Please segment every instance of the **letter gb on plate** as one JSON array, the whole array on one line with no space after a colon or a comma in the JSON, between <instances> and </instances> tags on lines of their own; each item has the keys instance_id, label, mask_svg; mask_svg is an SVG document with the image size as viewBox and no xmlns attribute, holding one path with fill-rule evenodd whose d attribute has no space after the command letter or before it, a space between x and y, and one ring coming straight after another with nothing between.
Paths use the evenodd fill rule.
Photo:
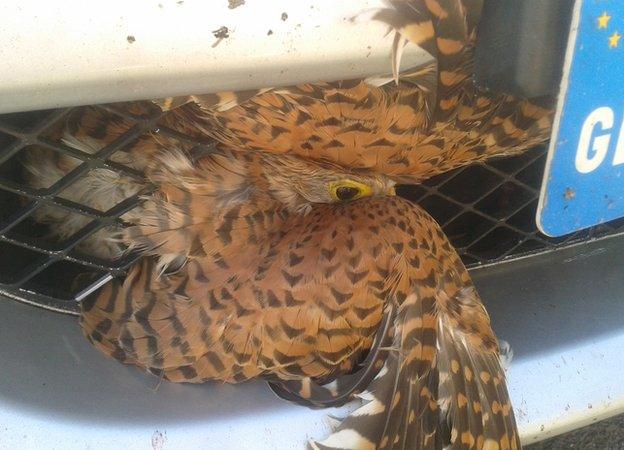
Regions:
<instances>
[{"instance_id":1,"label":"letter gb on plate","mask_svg":"<svg viewBox=\"0 0 624 450\"><path fill-rule=\"evenodd\" d=\"M577 0L573 17L554 126L538 208L537 221L540 230L549 236L559 236L624 216L624 0Z\"/></svg>"}]
</instances>

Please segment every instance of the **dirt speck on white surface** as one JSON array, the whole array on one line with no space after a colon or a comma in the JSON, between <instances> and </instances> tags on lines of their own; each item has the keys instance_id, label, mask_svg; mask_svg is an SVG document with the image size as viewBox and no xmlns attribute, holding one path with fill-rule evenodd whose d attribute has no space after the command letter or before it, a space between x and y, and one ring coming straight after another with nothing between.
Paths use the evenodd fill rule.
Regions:
<instances>
[{"instance_id":1,"label":"dirt speck on white surface","mask_svg":"<svg viewBox=\"0 0 624 450\"><path fill-rule=\"evenodd\" d=\"M212 48L214 48L221 43L222 40L228 38L230 35L230 31L227 26L221 26L219 29L211 31L216 39L218 40L212 45Z\"/></svg>"},{"instance_id":2,"label":"dirt speck on white surface","mask_svg":"<svg viewBox=\"0 0 624 450\"><path fill-rule=\"evenodd\" d=\"M151 438L151 442L152 450L163 450L167 439L166 434L166 432L161 432L157 430L155 430Z\"/></svg>"},{"instance_id":3,"label":"dirt speck on white surface","mask_svg":"<svg viewBox=\"0 0 624 450\"><path fill-rule=\"evenodd\" d=\"M234 9L245 4L245 0L228 0L228 8L230 9Z\"/></svg>"},{"instance_id":4,"label":"dirt speck on white surface","mask_svg":"<svg viewBox=\"0 0 624 450\"><path fill-rule=\"evenodd\" d=\"M215 38L220 39L228 38L229 36L229 31L228 27L222 25L219 29L215 30L212 32L215 37Z\"/></svg>"}]
</instances>

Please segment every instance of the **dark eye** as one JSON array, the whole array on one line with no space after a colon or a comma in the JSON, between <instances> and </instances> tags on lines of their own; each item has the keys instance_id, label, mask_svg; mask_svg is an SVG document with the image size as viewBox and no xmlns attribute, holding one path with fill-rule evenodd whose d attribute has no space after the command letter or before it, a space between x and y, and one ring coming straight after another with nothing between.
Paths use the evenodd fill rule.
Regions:
<instances>
[{"instance_id":1,"label":"dark eye","mask_svg":"<svg viewBox=\"0 0 624 450\"><path fill-rule=\"evenodd\" d=\"M336 189L335 193L337 198L342 201L348 201L353 199L359 195L360 191L358 188L346 186L341 186Z\"/></svg>"}]
</instances>

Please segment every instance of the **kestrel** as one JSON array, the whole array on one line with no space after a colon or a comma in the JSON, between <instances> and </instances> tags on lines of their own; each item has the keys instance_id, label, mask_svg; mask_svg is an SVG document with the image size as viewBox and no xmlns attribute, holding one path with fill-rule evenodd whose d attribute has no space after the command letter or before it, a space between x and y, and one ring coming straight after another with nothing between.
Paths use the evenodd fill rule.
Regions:
<instances>
[{"instance_id":1,"label":"kestrel","mask_svg":"<svg viewBox=\"0 0 624 450\"><path fill-rule=\"evenodd\" d=\"M472 82L473 53L482 0L390 0L387 8L367 12L368 17L388 23L395 32L391 74L371 79L309 84L292 87L169 98L155 102L168 112L160 121L159 128L173 130L197 139L213 138L222 148L296 155L306 159L337 164L350 169L364 169L386 175L400 183L416 183L446 171L491 157L513 155L545 141L549 136L553 110L539 105L546 100L535 101L479 91ZM69 118L62 141L70 147L92 155L123 136L134 124L96 108L86 108ZM111 171L97 169L91 171L62 193L61 197L101 210L137 192L141 187L134 180ZM112 161L142 171L153 154L166 148L191 149L187 141L168 134L154 132L139 137L111 157ZM77 166L79 162L43 149L30 151L25 162L31 187L45 188ZM64 212L40 208L35 215L40 222L51 223L54 234L63 238L75 233L87 224L89 220ZM77 247L85 252L108 259L118 257L124 248L109 238L118 230L108 228L85 240ZM430 63L398 73L400 57L404 45L420 45L434 57ZM131 112L142 116L150 106L136 103L129 106Z\"/></svg>"},{"instance_id":2,"label":"kestrel","mask_svg":"<svg viewBox=\"0 0 624 450\"><path fill-rule=\"evenodd\" d=\"M499 349L486 312L461 261L434 220L417 206L392 195L396 182L417 182L462 165L494 156L515 154L548 138L552 110L527 100L479 92L471 82L472 55L481 0L396 0L368 15L389 24L395 31L392 73L377 78L168 99L156 102L167 111L158 126L197 138L217 140L217 147L207 153L169 132L140 136L110 159L144 173L147 180L133 179L104 168L92 170L61 194L65 198L104 210L128 196L142 194L143 204L123 216L130 227L108 227L82 242L80 250L115 259L129 248L144 255L123 280L115 280L83 305L81 323L91 343L117 359L149 370L171 381L196 382L211 380L238 382L259 376L272 382L275 392L293 401L318 406L341 403L359 395L366 403L349 416L324 443L311 443L315 448L520 448L520 444L500 362ZM92 154L126 135L132 124L87 107L69 120L62 141L74 149ZM63 156L54 160L46 150L32 150L25 160L30 185L41 188L72 170L78 163ZM65 212L39 209L35 215L58 235L70 235L86 225L87 219L71 218ZM399 72L400 53L405 45L421 45L435 58L428 65ZM130 105L140 113L149 105Z\"/></svg>"},{"instance_id":3,"label":"kestrel","mask_svg":"<svg viewBox=\"0 0 624 450\"><path fill-rule=\"evenodd\" d=\"M325 442L311 444L319 448L440 448L452 443L457 448L519 448L518 437L499 359L498 345L485 310L460 259L434 220L417 206L394 196L392 179L375 173L346 171L293 156L239 151L215 152L192 162L181 152L167 152L155 158L146 173L157 188L143 203L141 214L121 237L129 246L146 254L123 281L110 282L99 295L83 304L81 323L87 337L100 350L126 363L137 365L171 381L196 383L212 380L239 382L259 377L276 382L276 391L312 405L330 404L339 397L346 401L359 392L366 404L346 419ZM354 372L374 378L365 394L340 377ZM372 346L375 357L363 364ZM180 261L170 273L165 272L173 261Z\"/></svg>"}]
</instances>

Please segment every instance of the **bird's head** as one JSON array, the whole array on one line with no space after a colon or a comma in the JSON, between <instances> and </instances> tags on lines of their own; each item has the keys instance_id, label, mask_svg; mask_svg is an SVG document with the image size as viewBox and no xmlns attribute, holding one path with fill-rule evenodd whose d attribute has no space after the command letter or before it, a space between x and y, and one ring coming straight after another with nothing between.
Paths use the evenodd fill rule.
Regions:
<instances>
[{"instance_id":1,"label":"bird's head","mask_svg":"<svg viewBox=\"0 0 624 450\"><path fill-rule=\"evenodd\" d=\"M293 222L301 220L317 206L350 202L367 197L394 195L394 181L384 175L368 172L351 170L332 164L283 154L217 149L194 160L180 150L168 149L151 160L146 175L157 189L143 197L144 202L132 217L124 217L134 225L125 229L121 238L129 248L159 256L158 271L163 272L179 269L190 256L200 256L209 249L219 252L222 256L229 252L252 255L258 249L245 238L246 233L261 235L264 227L269 231L275 231L282 225L291 226ZM238 232L238 245L230 245ZM198 247L197 242L211 243ZM240 242L246 242L242 248Z\"/></svg>"},{"instance_id":2,"label":"bird's head","mask_svg":"<svg viewBox=\"0 0 624 450\"><path fill-rule=\"evenodd\" d=\"M262 157L263 175L268 183L270 194L277 200L287 205L290 210L306 213L316 204L344 203L368 197L389 196L395 195L395 181L384 175L366 171L352 170L333 164L317 161L306 160L292 156L267 154Z\"/></svg>"},{"instance_id":3,"label":"bird's head","mask_svg":"<svg viewBox=\"0 0 624 450\"><path fill-rule=\"evenodd\" d=\"M332 163L301 158L293 155L258 152L246 152L218 149L194 161L181 151L169 150L160 154L151 162L147 176L159 189L158 195L149 194L144 200L159 203L152 208L154 216L149 220L158 228L163 221L174 228L183 223L208 223L226 216L231 217L252 216L259 212L286 210L296 215L309 213L315 205L345 203L369 197L395 196L395 181L385 175L363 170L352 170ZM139 220L145 223L151 216L142 214ZM187 206L187 202L192 203L192 211ZM145 206L144 211L151 209Z\"/></svg>"}]
</instances>

